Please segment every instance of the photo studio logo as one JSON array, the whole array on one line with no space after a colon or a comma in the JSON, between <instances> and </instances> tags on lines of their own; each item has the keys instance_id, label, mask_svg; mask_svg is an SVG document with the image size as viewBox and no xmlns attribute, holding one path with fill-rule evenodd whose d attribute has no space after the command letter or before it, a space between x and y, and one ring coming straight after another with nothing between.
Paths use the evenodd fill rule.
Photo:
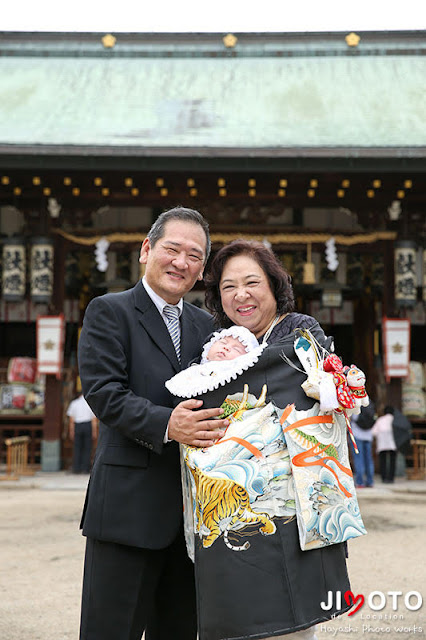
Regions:
<instances>
[{"instance_id":1,"label":"photo studio logo","mask_svg":"<svg viewBox=\"0 0 426 640\"><path fill-rule=\"evenodd\" d=\"M328 611L332 609L341 610L343 607L350 606L354 607L346 614L351 617L356 613L366 604L372 612L381 612L386 608L391 608L393 612L400 612L405 608L406 611L417 611L422 607L423 601L422 595L417 591L409 591L405 593L401 591L387 591L386 593L377 590L369 593L367 597L362 594L355 594L349 590L343 593L340 591L333 592L328 590L328 596L327 601L323 601L319 604L324 611ZM366 614L362 611L361 619L381 618L382 619L394 619L402 617L397 614L384 614L380 615L370 614ZM335 617L340 614L336 613Z\"/></svg>"}]
</instances>

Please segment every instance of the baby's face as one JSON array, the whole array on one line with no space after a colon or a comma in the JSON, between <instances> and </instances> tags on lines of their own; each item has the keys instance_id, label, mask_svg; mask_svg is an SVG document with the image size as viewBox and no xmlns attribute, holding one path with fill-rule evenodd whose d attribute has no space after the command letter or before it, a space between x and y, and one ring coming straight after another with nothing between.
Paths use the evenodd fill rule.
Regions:
<instances>
[{"instance_id":1,"label":"baby's face","mask_svg":"<svg viewBox=\"0 0 426 640\"><path fill-rule=\"evenodd\" d=\"M211 361L232 360L246 353L246 348L238 339L231 336L227 336L218 340L212 345L207 355L207 360Z\"/></svg>"}]
</instances>

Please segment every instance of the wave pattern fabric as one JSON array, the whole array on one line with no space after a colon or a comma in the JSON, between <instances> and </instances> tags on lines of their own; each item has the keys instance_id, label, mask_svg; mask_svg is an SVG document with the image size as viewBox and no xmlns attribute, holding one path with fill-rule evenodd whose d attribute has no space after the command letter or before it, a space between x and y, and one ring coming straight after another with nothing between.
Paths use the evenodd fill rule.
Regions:
<instances>
[{"instance_id":1,"label":"wave pattern fabric","mask_svg":"<svg viewBox=\"0 0 426 640\"><path fill-rule=\"evenodd\" d=\"M280 416L291 460L293 481L295 486L296 511L301 549L306 550L346 541L366 533L359 509L348 453L346 421L341 414L320 414L319 405L315 404L311 410L299 412L292 407Z\"/></svg>"}]
</instances>

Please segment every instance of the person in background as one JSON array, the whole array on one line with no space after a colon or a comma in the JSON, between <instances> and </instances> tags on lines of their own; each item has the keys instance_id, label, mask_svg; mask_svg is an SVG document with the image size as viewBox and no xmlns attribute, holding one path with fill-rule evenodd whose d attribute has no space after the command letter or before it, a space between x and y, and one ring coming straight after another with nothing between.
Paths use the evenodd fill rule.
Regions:
<instances>
[{"instance_id":1,"label":"person in background","mask_svg":"<svg viewBox=\"0 0 426 640\"><path fill-rule=\"evenodd\" d=\"M393 408L387 405L384 410L384 414L376 420L372 429L372 434L376 442L376 451L378 452L381 478L383 483L393 483L395 474L396 452L396 446L393 431Z\"/></svg>"},{"instance_id":2,"label":"person in background","mask_svg":"<svg viewBox=\"0 0 426 640\"><path fill-rule=\"evenodd\" d=\"M354 453L353 458L355 469L355 476L356 488L373 487L374 483L374 462L372 452L372 444L373 436L372 429L374 422L374 405L371 401L368 407L362 407L360 414L351 416L351 425L353 433L359 453Z\"/></svg>"},{"instance_id":3,"label":"person in background","mask_svg":"<svg viewBox=\"0 0 426 640\"><path fill-rule=\"evenodd\" d=\"M91 466L92 444L97 439L97 420L81 392L81 394L71 402L66 413L69 419L69 434L70 438L73 443L73 453L72 472L76 474L83 473L90 473Z\"/></svg>"}]
</instances>

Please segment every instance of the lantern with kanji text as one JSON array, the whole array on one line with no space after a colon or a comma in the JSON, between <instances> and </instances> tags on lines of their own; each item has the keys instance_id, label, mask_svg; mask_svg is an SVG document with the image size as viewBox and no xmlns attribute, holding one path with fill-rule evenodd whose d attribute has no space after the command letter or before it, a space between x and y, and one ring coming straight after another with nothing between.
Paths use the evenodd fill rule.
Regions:
<instances>
[{"instance_id":1,"label":"lantern with kanji text","mask_svg":"<svg viewBox=\"0 0 426 640\"><path fill-rule=\"evenodd\" d=\"M54 252L53 243L51 239L43 237L36 237L32 239L31 248L31 274L30 278L31 288L31 298L36 303L49 303L53 290L53 285L54 271L53 267L54 259Z\"/></svg>"},{"instance_id":2,"label":"lantern with kanji text","mask_svg":"<svg viewBox=\"0 0 426 640\"><path fill-rule=\"evenodd\" d=\"M417 297L417 275L416 271L417 257L416 245L414 241L408 240L395 241L394 248L394 261L395 283L395 303L397 307L411 307L415 305Z\"/></svg>"},{"instance_id":3,"label":"lantern with kanji text","mask_svg":"<svg viewBox=\"0 0 426 640\"><path fill-rule=\"evenodd\" d=\"M26 249L23 237L7 237L2 242L3 246L2 255L2 298L8 302L14 302L22 300L25 296L26 288Z\"/></svg>"}]
</instances>

